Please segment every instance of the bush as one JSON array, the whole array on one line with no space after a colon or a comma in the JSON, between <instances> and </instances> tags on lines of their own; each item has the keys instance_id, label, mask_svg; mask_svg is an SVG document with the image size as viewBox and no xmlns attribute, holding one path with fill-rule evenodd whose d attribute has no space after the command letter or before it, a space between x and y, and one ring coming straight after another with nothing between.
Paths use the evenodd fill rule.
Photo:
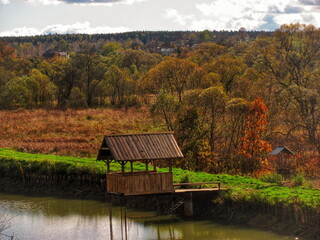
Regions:
<instances>
[{"instance_id":1,"label":"bush","mask_svg":"<svg viewBox=\"0 0 320 240\"><path fill-rule=\"evenodd\" d=\"M189 183L190 181L189 176L190 175L186 174L182 176L181 177L179 182L182 183ZM188 186L180 186L180 189L184 189L188 188Z\"/></svg>"},{"instance_id":2,"label":"bush","mask_svg":"<svg viewBox=\"0 0 320 240\"><path fill-rule=\"evenodd\" d=\"M261 181L269 183L273 183L280 184L282 180L282 176L281 175L276 173L271 173L273 174L266 174L261 177Z\"/></svg>"},{"instance_id":3,"label":"bush","mask_svg":"<svg viewBox=\"0 0 320 240\"><path fill-rule=\"evenodd\" d=\"M299 174L293 178L293 182L294 186L302 186L305 180L303 175Z\"/></svg>"}]
</instances>

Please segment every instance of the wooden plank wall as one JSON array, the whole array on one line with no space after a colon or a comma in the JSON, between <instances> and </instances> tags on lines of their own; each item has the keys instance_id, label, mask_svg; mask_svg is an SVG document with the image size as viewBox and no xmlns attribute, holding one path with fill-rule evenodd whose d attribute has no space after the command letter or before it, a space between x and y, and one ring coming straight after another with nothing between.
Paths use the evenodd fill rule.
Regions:
<instances>
[{"instance_id":1,"label":"wooden plank wall","mask_svg":"<svg viewBox=\"0 0 320 240\"><path fill-rule=\"evenodd\" d=\"M123 175L117 174L107 174L107 180L106 189L108 193L122 193L125 195L133 195L152 194L168 192L174 192L172 173L168 172L164 173L155 173L151 173L135 174L127 174Z\"/></svg>"}]
</instances>

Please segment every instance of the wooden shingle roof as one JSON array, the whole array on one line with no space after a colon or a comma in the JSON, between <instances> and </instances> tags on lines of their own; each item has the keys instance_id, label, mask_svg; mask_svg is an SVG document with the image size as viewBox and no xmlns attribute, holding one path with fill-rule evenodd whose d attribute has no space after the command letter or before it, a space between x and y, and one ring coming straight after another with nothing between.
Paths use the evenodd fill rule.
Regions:
<instances>
[{"instance_id":1,"label":"wooden shingle roof","mask_svg":"<svg viewBox=\"0 0 320 240\"><path fill-rule=\"evenodd\" d=\"M159 160L179 158L184 157L174 137L172 132L165 132L161 133L144 133L136 134L114 135L105 135L97 159L98 160L112 159L118 161L127 161L150 160Z\"/></svg>"}]
</instances>

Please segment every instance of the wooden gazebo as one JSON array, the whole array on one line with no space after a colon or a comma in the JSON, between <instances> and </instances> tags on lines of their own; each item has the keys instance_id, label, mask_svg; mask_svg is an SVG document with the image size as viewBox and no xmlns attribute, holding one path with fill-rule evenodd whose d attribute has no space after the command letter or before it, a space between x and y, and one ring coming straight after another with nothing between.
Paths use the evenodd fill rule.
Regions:
<instances>
[{"instance_id":1,"label":"wooden gazebo","mask_svg":"<svg viewBox=\"0 0 320 240\"><path fill-rule=\"evenodd\" d=\"M173 192L172 160L184 157L171 131L163 133L151 133L116 135L108 135L104 136L97 159L105 161L107 165L106 186L107 193L114 193L128 195L157 194L162 193ZM157 172L156 165L157 161L166 161L169 168L169 172ZM134 161L144 162L146 167L145 171L133 172L133 163ZM113 161L118 162L121 166L121 172L110 172L110 163ZM130 165L130 171L125 172L125 166L128 162ZM148 169L150 163L154 164L152 170Z\"/></svg>"}]
</instances>

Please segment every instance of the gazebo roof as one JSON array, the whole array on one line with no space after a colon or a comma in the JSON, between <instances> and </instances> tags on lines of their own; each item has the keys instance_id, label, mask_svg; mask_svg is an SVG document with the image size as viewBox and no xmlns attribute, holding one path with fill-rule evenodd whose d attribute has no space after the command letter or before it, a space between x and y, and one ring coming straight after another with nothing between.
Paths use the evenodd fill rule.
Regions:
<instances>
[{"instance_id":1,"label":"gazebo roof","mask_svg":"<svg viewBox=\"0 0 320 240\"><path fill-rule=\"evenodd\" d=\"M270 155L277 155L281 153L291 154L295 154L285 146L278 146L274 148L269 154Z\"/></svg>"},{"instance_id":2,"label":"gazebo roof","mask_svg":"<svg viewBox=\"0 0 320 240\"><path fill-rule=\"evenodd\" d=\"M112 159L118 161L127 161L150 160L161 160L178 158L182 158L183 155L174 137L172 132L163 132L159 133L144 133L134 134L112 135L105 135L98 155L96 160L101 160Z\"/></svg>"}]
</instances>

